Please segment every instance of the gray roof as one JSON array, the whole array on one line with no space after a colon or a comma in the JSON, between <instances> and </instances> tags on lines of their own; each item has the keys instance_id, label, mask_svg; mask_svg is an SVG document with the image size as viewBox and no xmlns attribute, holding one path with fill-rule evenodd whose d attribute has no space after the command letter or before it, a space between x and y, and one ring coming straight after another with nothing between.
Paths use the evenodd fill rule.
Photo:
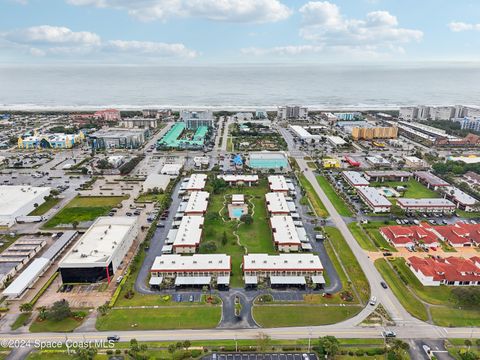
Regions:
<instances>
[{"instance_id":1,"label":"gray roof","mask_svg":"<svg viewBox=\"0 0 480 360\"><path fill-rule=\"evenodd\" d=\"M66 231L45 251L41 257L50 260L54 259L64 248L77 234L77 231Z\"/></svg>"},{"instance_id":2,"label":"gray roof","mask_svg":"<svg viewBox=\"0 0 480 360\"><path fill-rule=\"evenodd\" d=\"M391 202L384 196L380 194L379 190L373 187L366 186L364 187L358 187L357 190L360 193L365 197L372 206L391 206Z\"/></svg>"}]
</instances>

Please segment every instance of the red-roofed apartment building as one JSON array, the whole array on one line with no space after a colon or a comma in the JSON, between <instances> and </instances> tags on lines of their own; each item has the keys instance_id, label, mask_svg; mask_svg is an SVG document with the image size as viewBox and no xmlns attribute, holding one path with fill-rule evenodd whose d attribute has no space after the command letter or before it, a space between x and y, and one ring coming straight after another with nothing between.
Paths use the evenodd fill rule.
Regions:
<instances>
[{"instance_id":1,"label":"red-roofed apartment building","mask_svg":"<svg viewBox=\"0 0 480 360\"><path fill-rule=\"evenodd\" d=\"M414 256L407 259L407 264L415 275L424 286L437 286L441 285L466 286L480 285L480 257L475 257L468 259L457 257L448 257L443 259L431 258L421 258Z\"/></svg>"},{"instance_id":2,"label":"red-roofed apartment building","mask_svg":"<svg viewBox=\"0 0 480 360\"><path fill-rule=\"evenodd\" d=\"M387 226L379 229L381 235L389 242L396 247L411 247L415 245L424 245L430 247L430 248L439 246L438 236L435 234L427 224L423 225L409 226Z\"/></svg>"},{"instance_id":3,"label":"red-roofed apartment building","mask_svg":"<svg viewBox=\"0 0 480 360\"><path fill-rule=\"evenodd\" d=\"M459 222L453 225L440 226L436 226L432 227L434 231L438 235L440 239L446 242L453 247L468 247L476 245L480 245L480 224L467 224Z\"/></svg>"}]
</instances>

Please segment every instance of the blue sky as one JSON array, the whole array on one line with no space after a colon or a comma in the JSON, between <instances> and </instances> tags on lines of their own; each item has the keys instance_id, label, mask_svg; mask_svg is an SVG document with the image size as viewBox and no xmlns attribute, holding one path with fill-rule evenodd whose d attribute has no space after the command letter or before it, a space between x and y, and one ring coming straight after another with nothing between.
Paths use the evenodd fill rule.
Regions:
<instances>
[{"instance_id":1,"label":"blue sky","mask_svg":"<svg viewBox=\"0 0 480 360\"><path fill-rule=\"evenodd\" d=\"M319 1L264 0L0 0L0 63L93 63L160 64L278 63L327 63L332 62L361 63L368 62L477 61L480 47L480 2L461 0L341 0Z\"/></svg>"}]
</instances>

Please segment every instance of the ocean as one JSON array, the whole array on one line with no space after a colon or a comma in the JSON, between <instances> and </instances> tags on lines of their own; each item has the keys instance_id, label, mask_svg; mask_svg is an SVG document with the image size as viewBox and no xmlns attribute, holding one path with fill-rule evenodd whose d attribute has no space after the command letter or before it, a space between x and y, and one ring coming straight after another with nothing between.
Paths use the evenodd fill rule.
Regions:
<instances>
[{"instance_id":1,"label":"ocean","mask_svg":"<svg viewBox=\"0 0 480 360\"><path fill-rule=\"evenodd\" d=\"M122 109L163 108L206 108L231 110L272 109L279 105L290 104L306 105L311 109L394 109L400 106L419 104L434 105L480 105L480 64L437 64L374 66L320 65L244 65L200 66L154 66L86 65L62 66L44 65L0 65L0 109L27 110L61 109L70 110L112 107Z\"/></svg>"}]
</instances>

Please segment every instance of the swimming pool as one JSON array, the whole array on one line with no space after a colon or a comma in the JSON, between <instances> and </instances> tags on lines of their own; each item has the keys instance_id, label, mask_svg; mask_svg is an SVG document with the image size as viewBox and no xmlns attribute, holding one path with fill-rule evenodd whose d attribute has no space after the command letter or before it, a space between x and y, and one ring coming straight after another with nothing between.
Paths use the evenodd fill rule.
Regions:
<instances>
[{"instance_id":1,"label":"swimming pool","mask_svg":"<svg viewBox=\"0 0 480 360\"><path fill-rule=\"evenodd\" d=\"M394 193L390 190L388 189L384 189L382 190L385 196L389 197L393 197L394 195Z\"/></svg>"},{"instance_id":2,"label":"swimming pool","mask_svg":"<svg viewBox=\"0 0 480 360\"><path fill-rule=\"evenodd\" d=\"M288 162L285 154L277 152L270 152L264 151L266 152L253 152L249 154L249 161L248 165L252 168L263 169L277 169L281 168L288 169Z\"/></svg>"},{"instance_id":3,"label":"swimming pool","mask_svg":"<svg viewBox=\"0 0 480 360\"><path fill-rule=\"evenodd\" d=\"M243 215L244 211L242 208L234 208L234 210L233 208L231 212L233 216L233 217L238 218L239 218Z\"/></svg>"}]
</instances>

